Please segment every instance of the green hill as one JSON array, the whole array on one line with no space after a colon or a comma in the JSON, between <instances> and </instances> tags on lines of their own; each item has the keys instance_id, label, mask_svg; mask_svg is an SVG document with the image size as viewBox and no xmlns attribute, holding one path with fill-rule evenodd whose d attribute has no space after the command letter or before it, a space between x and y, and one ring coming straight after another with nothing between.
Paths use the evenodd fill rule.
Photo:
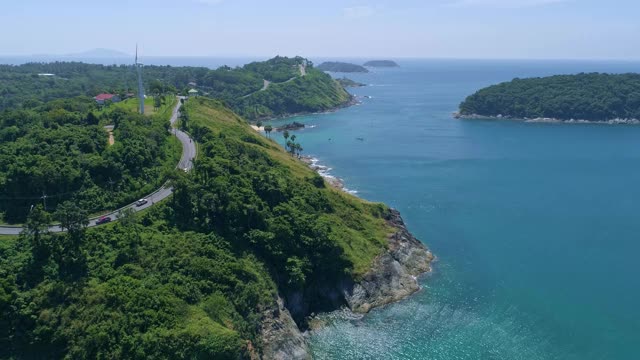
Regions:
<instances>
[{"instance_id":1,"label":"green hill","mask_svg":"<svg viewBox=\"0 0 640 360\"><path fill-rule=\"evenodd\" d=\"M176 172L173 176L174 194L170 200L139 214L126 213L120 222L97 228L85 229L73 208L68 209L74 230L63 234L47 234L42 231L47 218L37 207L28 218L28 231L19 237L0 240L0 358L65 358L84 359L107 358L151 359L198 358L234 359L255 357L270 345L262 340L263 320L282 313L277 304L278 294L285 298L304 300L304 305L292 314L301 324L308 313L337 308L341 303L334 290L344 281L360 279L370 268L375 258L387 248L389 235L396 230L387 222L391 212L386 206L367 202L328 186L321 177L274 142L258 134L241 118L218 101L193 97L187 101L185 126L199 142L199 155L192 173Z\"/></svg>"},{"instance_id":2,"label":"green hill","mask_svg":"<svg viewBox=\"0 0 640 360\"><path fill-rule=\"evenodd\" d=\"M640 74L619 74L584 73L575 75L560 75L540 78L518 79L484 88L465 99L460 105L459 111L462 116L477 115L491 117L498 116L523 119L548 118L563 120L574 119L578 120L605 121L615 119L640 119Z\"/></svg>"},{"instance_id":3,"label":"green hill","mask_svg":"<svg viewBox=\"0 0 640 360\"><path fill-rule=\"evenodd\" d=\"M288 58L279 56L266 61L255 62L234 68L223 66L215 70L201 67L145 66L143 70L144 85L147 94L171 92L187 94L189 89L196 88L201 95L222 100L234 110L249 119L253 119L305 112L319 112L333 109L347 104L351 99L347 92L329 76L314 68L311 62L301 57ZM32 108L50 100L80 96L94 96L103 92L123 94L136 91L136 73L131 66L110 66L69 62L31 63L18 66L0 65L0 109ZM271 84L263 92L265 80ZM40 76L43 72L54 76Z\"/></svg>"}]
</instances>

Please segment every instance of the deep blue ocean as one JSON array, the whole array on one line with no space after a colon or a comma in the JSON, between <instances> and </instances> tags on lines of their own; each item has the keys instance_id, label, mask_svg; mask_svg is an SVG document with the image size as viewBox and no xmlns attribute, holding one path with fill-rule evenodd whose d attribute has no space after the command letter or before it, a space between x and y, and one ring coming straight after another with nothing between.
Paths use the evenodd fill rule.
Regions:
<instances>
[{"instance_id":1,"label":"deep blue ocean","mask_svg":"<svg viewBox=\"0 0 640 360\"><path fill-rule=\"evenodd\" d=\"M305 152L331 168L331 173L344 179L347 187L365 199L384 202L400 210L410 230L439 257L432 274L422 279L423 290L408 300L373 311L363 318L336 315L329 326L313 334L310 341L317 359L640 359L640 285L638 265L640 250L640 125L543 124L507 121L455 120L451 115L466 96L485 86L519 77L586 72L640 72L640 63L621 62L495 61L401 61L398 69L377 69L368 74L348 76L370 86L351 90L362 99L362 104L333 113L295 118L315 127L296 132Z\"/></svg>"},{"instance_id":2,"label":"deep blue ocean","mask_svg":"<svg viewBox=\"0 0 640 360\"><path fill-rule=\"evenodd\" d=\"M374 311L363 317L335 314L330 324L310 337L316 359L573 359L640 359L640 285L638 265L640 254L640 126L620 125L551 124L453 119L451 115L466 96L485 86L519 77L586 72L640 72L640 62L415 60L399 60L401 68L377 69L368 74L348 74L350 78L370 85L352 90L363 104L331 113L295 118L313 127L296 132L306 154L316 157L363 199L384 202L400 210L411 231L439 257L432 274L420 279L424 289L407 300ZM245 60L194 58L155 58L146 63L207 66L238 65Z\"/></svg>"}]
</instances>

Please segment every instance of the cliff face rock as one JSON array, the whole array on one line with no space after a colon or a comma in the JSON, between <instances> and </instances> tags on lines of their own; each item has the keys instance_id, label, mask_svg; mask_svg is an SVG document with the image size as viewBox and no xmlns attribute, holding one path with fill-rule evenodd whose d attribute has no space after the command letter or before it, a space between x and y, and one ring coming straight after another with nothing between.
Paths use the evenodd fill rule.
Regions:
<instances>
[{"instance_id":1,"label":"cliff face rock","mask_svg":"<svg viewBox=\"0 0 640 360\"><path fill-rule=\"evenodd\" d=\"M275 307L264 312L260 334L262 345L262 358L266 360L276 359L274 360L287 359L302 360L311 359L310 351L306 342L301 332L288 311L284 306L282 301L279 297Z\"/></svg>"},{"instance_id":2,"label":"cliff face rock","mask_svg":"<svg viewBox=\"0 0 640 360\"><path fill-rule=\"evenodd\" d=\"M392 209L387 221L398 230L389 237L389 247L387 251L375 259L374 263L370 271L363 276L361 281L350 284L343 288L344 297L351 310L355 312L365 313L373 308L385 305L403 299L419 290L417 276L431 270L431 263L434 257L428 249L408 231L398 211Z\"/></svg>"},{"instance_id":3,"label":"cliff face rock","mask_svg":"<svg viewBox=\"0 0 640 360\"><path fill-rule=\"evenodd\" d=\"M353 312L365 313L374 308L404 299L420 289L417 276L430 271L434 257L428 249L408 231L398 211L391 210L386 220L396 231L388 237L388 249L375 259L371 269L359 281L345 280L335 285L315 289L307 293L298 292L287 294L286 308L280 298L276 307L264 313L261 334L263 359L311 359L310 351L299 328L291 315L292 313L306 328L304 317L309 315L309 311L330 311L335 310L346 304ZM310 307L310 298L317 299L322 297L324 306L320 309Z\"/></svg>"}]
</instances>

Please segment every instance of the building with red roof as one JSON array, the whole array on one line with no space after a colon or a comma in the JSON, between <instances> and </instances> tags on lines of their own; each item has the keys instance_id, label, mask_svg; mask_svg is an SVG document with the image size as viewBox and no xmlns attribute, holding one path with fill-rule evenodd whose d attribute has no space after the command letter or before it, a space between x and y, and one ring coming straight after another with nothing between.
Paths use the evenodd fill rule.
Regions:
<instances>
[{"instance_id":1,"label":"building with red roof","mask_svg":"<svg viewBox=\"0 0 640 360\"><path fill-rule=\"evenodd\" d=\"M102 105L108 100L115 103L120 101L120 97L116 94L112 94L102 93L103 94L99 94L96 96L94 98L98 104Z\"/></svg>"}]
</instances>

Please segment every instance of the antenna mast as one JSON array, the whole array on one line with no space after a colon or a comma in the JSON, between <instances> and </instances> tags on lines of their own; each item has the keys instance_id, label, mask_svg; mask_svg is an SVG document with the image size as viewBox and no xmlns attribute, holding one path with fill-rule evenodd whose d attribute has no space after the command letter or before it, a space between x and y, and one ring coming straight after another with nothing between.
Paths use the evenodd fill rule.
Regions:
<instances>
[{"instance_id":1,"label":"antenna mast","mask_svg":"<svg viewBox=\"0 0 640 360\"><path fill-rule=\"evenodd\" d=\"M142 70L143 64L139 63L138 60L138 45L136 44L135 66L137 71L138 83L138 93L139 101L140 113L144 115L144 91L142 79Z\"/></svg>"}]
</instances>

